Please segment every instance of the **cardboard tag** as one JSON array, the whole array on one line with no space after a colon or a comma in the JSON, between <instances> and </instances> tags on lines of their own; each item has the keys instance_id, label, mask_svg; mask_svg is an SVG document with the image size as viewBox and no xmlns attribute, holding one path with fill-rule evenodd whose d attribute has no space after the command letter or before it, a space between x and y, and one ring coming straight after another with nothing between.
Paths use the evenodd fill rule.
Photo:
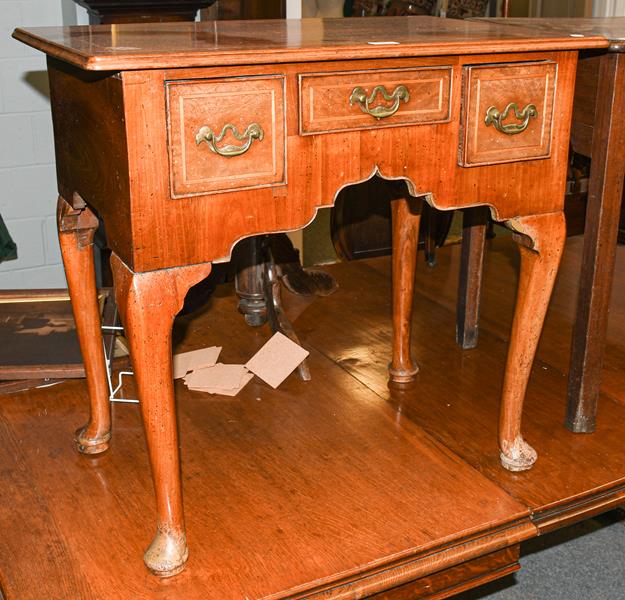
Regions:
<instances>
[{"instance_id":1,"label":"cardboard tag","mask_svg":"<svg viewBox=\"0 0 625 600\"><path fill-rule=\"evenodd\" d=\"M310 353L281 333L277 332L248 362L245 366L252 372L275 389L290 375Z\"/></svg>"},{"instance_id":2,"label":"cardboard tag","mask_svg":"<svg viewBox=\"0 0 625 600\"><path fill-rule=\"evenodd\" d=\"M197 368L207 367L215 365L221 351L221 347L210 347L184 353L177 354L173 356L173 372L174 380L183 377L190 371Z\"/></svg>"},{"instance_id":3,"label":"cardboard tag","mask_svg":"<svg viewBox=\"0 0 625 600\"><path fill-rule=\"evenodd\" d=\"M247 369L242 365L235 365L219 363L210 367L197 369L185 376L184 380L187 386L191 389L207 388L230 389L239 389L242 381L248 373Z\"/></svg>"}]
</instances>

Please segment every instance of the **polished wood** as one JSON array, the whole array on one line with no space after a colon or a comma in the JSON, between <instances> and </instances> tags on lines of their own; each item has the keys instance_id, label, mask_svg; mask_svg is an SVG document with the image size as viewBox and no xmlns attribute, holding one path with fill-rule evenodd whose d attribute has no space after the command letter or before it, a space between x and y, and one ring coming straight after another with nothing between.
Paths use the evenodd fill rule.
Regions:
<instances>
[{"instance_id":1,"label":"polished wood","mask_svg":"<svg viewBox=\"0 0 625 600\"><path fill-rule=\"evenodd\" d=\"M414 600L419 598L440 599L450 597L462 592L518 571L520 567L518 561L519 555L517 547L509 547L503 550L469 561L438 574L422 578L415 582L403 585L370 597L374 600Z\"/></svg>"},{"instance_id":2,"label":"polished wood","mask_svg":"<svg viewBox=\"0 0 625 600\"><path fill-rule=\"evenodd\" d=\"M229 259L233 243L248 234L296 229L309 223L319 206L331 206L340 188L368 178L376 171L389 178L406 177L412 182L411 195L433 192L432 204L441 210L491 203L495 219L504 220L527 212L539 213L557 210L563 202L570 116L570 95L556 94L550 160L503 164L465 169L456 164L459 119L438 125L345 132L329 144L327 136L299 136L296 111L287 111L287 157L298 157L287 161L287 186L216 194L207 201L198 196L171 200L165 96L161 93L165 82L173 78L208 78L218 74L229 76L257 75L260 68L127 71L108 85L98 80L94 86L52 63L49 70L52 88L72 87L54 115L59 138L76 137L84 155L95 155L89 172L77 160L68 141L60 141L57 157L61 190L77 187L105 220L112 250L136 271ZM114 180L117 193L114 206L96 181L106 164L98 132L115 142L120 131L124 136L119 142L133 160ZM573 84L575 53L532 54L532 58L558 58L558 85L563 92ZM459 90L464 60L485 64L511 55L482 55L473 57L417 59L427 65L460 62L454 70L454 89ZM117 117L106 121L106 127L89 119L106 103L110 110L109 94L116 100L118 92L123 95L125 121ZM287 78L287 98L297 98L296 74L304 71L317 72L322 65L314 64L281 66ZM170 223L195 223L180 236L171 235ZM372 61L371 67L403 67L408 61ZM354 62L323 64L323 69L341 71L354 66ZM457 92L452 104L452 115L459 115L461 98ZM125 167L123 161L112 165L114 172ZM316 165L314 170L301 169L301 163ZM79 133L75 123L84 125Z\"/></svg>"},{"instance_id":3,"label":"polished wood","mask_svg":"<svg viewBox=\"0 0 625 600\"><path fill-rule=\"evenodd\" d=\"M129 345L136 379L156 495L157 533L144 555L144 563L154 573L163 577L172 576L181 571L188 557L181 493L179 451L174 398L171 339L171 333L174 317L181 310L187 290L210 273L211 264L196 265L174 269L165 269L149 273L134 273L113 253L111 260L117 302Z\"/></svg>"},{"instance_id":4,"label":"polished wood","mask_svg":"<svg viewBox=\"0 0 625 600\"><path fill-rule=\"evenodd\" d=\"M464 349L470 349L476 347L478 339L479 327L479 317L485 243L490 214L487 208L466 209L463 213L462 248L462 261L458 291L458 302L456 314L457 321L456 328L456 341Z\"/></svg>"},{"instance_id":5,"label":"polished wood","mask_svg":"<svg viewBox=\"0 0 625 600\"><path fill-rule=\"evenodd\" d=\"M215 3L216 0L77 0L77 3L87 8L91 16L103 24L114 23L134 22L185 21L194 20L198 10L205 8Z\"/></svg>"},{"instance_id":6,"label":"polished wood","mask_svg":"<svg viewBox=\"0 0 625 600\"><path fill-rule=\"evenodd\" d=\"M14 535L0 537L0 581L9 598L89 598L148 599L159 595L208 600L275 598L365 597L414 582L416 590L477 584L515 561L518 543L538 533L529 520L529 511L407 419L398 418L390 404L327 357L323 347L311 350L311 370L316 374L314 387L293 374L275 391L255 379L236 398L208 397L175 384L184 474L183 482L191 556L186 571L177 577L163 581L146 575L138 554L150 530L144 513L154 506L139 405L115 405L114 415L115 445L97 461L78 461L64 438L83 409L88 393L83 382L67 382L56 388L3 397L0 406L0 465L6 481L0 489L0 527L13 522ZM178 321L178 352L213 344L223 345L222 358L227 363L244 363L265 341L264 331L250 328L236 314L237 297L222 287L214 297L211 311ZM331 295L349 309L354 289ZM107 540L84 551L86 528L92 540ZM40 459L43 442L55 458L52 462ZM390 336L390 325L385 310L377 316ZM323 311L325 299L308 306ZM131 380L125 392L136 394ZM45 420L36 416L45 408Z\"/></svg>"},{"instance_id":7,"label":"polished wood","mask_svg":"<svg viewBox=\"0 0 625 600\"><path fill-rule=\"evenodd\" d=\"M462 164L468 166L544 158L550 155L551 133L557 66L554 62L533 63L466 67L464 112L462 138ZM484 118L489 107L495 107L503 117L505 109L512 102L517 103L519 111L533 104L537 114L528 120L526 129L517 134L507 134L486 123ZM519 122L512 113L502 121L503 126L520 126Z\"/></svg>"},{"instance_id":8,"label":"polished wood","mask_svg":"<svg viewBox=\"0 0 625 600\"><path fill-rule=\"evenodd\" d=\"M413 385L389 388L385 359L393 332L387 320L392 262L387 257L334 265L331 270L341 286L338 293L306 308L294 322L306 347L323 348L324 354L342 366L346 371L392 404L398 419L411 419L532 510L532 518L541 531L548 531L620 505L625 501L625 447L622 442L625 419L625 374L620 367L625 355L625 310L621 307L611 315L607 365L611 393L600 396L605 417L597 422L596 435L578 436L564 427L567 360L575 311L575 291L582 253L582 239L570 237L530 381L523 416L524 428L529 442L539 450L539 458L530 471L513 474L501 468L495 439L498 426L499 389L504 370L509 333L515 306L514 293L519 275L519 252L510 237L503 235L487 242L481 312L480 346L467 352L458 348L453 339L457 293L454 283L460 271L461 248L457 245L439 249L437 269L417 269L413 315L412 351L421 366ZM355 313L351 299L362 297L362 289L376 289L379 293L367 295L366 307ZM617 282L625 282L625 249L618 248Z\"/></svg>"},{"instance_id":9,"label":"polished wood","mask_svg":"<svg viewBox=\"0 0 625 600\"><path fill-rule=\"evenodd\" d=\"M354 20L346 26L337 21L158 26L146 30L143 25L91 28L92 39L104 44L114 32L117 45L134 43L137 50L95 50L81 29L17 30L16 36L53 55L48 62L53 99L60 190L70 190L75 210L85 202L103 216L115 255L113 266L121 314L126 321L145 421L157 499L158 532L145 561L152 571L165 576L179 571L186 559L171 379L170 324L190 284L210 269L209 263L228 261L235 242L250 235L288 231L306 225L321 206L332 206L339 189L377 174L388 179L405 180L410 197L425 196L433 207L445 210L489 204L494 218L527 227L540 259L530 260L531 272L553 274L554 231L538 225L561 213L566 177L569 125L578 48L593 48L606 44L602 38L561 38L532 34L527 30L406 16L398 20ZM183 81L188 90L217 82L237 86L242 79L274 78L285 82L286 123L274 125L286 139L286 180L249 191L220 191L176 198L176 172L171 173L169 148L178 141L168 128L167 86ZM466 167L458 165L463 80L471 68L541 61L558 64L558 90L555 95L549 159ZM448 122L347 131L317 135L299 135L299 77L315 73L334 74L407 68L451 69L450 118ZM539 275L528 275L528 290L521 289L515 329L523 335L512 337L508 378L504 386L502 432L506 467L518 467L507 445L521 424L518 416L548 294L547 287L532 285ZM400 251L408 260L395 295L397 334L393 367L409 378L409 311L413 294L407 248L416 246L416 219L406 219L408 225L399 238L410 240ZM113 73L88 73L76 67L122 69ZM369 44L391 34L399 44Z\"/></svg>"},{"instance_id":10,"label":"polished wood","mask_svg":"<svg viewBox=\"0 0 625 600\"><path fill-rule=\"evenodd\" d=\"M337 581L354 582L370 574L381 577L403 549L418 548L412 556L428 575L379 593L386 600L408 600L431 588L455 593L515 566L516 544L502 544L501 515L517 513L519 505L499 490L503 486L530 508L534 522L542 533L623 502L625 485L625 395L601 397L607 419L598 421L598 435L576 436L562 426L566 382L560 356L574 317L575 274L580 264L582 239L569 239L546 327L548 333L530 384L526 416L533 444L545 450L531 472L512 474L500 468L495 440L499 389L517 279L518 251L508 236L497 236L486 255L480 347L465 353L454 344L456 281L460 262L460 246L441 248L437 268L417 270L413 348L423 367L412 387L388 390L387 356L392 334L389 312L391 260L386 258L337 264L327 268L341 283L336 295L312 301L288 294L286 308L312 353L313 371L321 375L313 388L292 374L278 391L253 380L238 398L208 397L175 384L185 476L183 483L192 553L185 573L164 581L147 576L138 557L150 529L143 516L153 501L139 407L114 405L115 442L107 453L90 461L78 460L65 438L86 411L87 387L80 380L0 399L0 466L4 479L0 491L0 528L12 530L12 536L0 536L0 583L8 598L114 598L128 600L168 596L197 600L311 596L315 579L331 590ZM215 295L211 311L177 321L177 351L223 344L223 362L241 363L265 342L264 332L246 327L236 314L237 297L222 286ZM484 535L493 550L463 562L463 552L475 552L475 545L464 546L460 539L488 522L503 550ZM610 322L611 360L620 361L624 351L625 312L618 310ZM620 247L616 281L625 282L625 255ZM451 547L456 566L439 570ZM85 551L85 528L92 540L107 539ZM362 310L353 311L354 299L363 298ZM43 446L55 460L42 460ZM131 381L125 392L136 393Z\"/></svg>"},{"instance_id":11,"label":"polished wood","mask_svg":"<svg viewBox=\"0 0 625 600\"><path fill-rule=\"evenodd\" d=\"M93 257L93 237L98 225L97 219L88 207L74 208L63 197L59 197L57 207L57 223L61 253L65 269L79 343L83 359L90 400L90 416L86 425L76 431L75 440L78 450L85 454L98 454L108 449L111 433L111 419L104 347L102 341L100 311L98 304Z\"/></svg>"},{"instance_id":12,"label":"polished wood","mask_svg":"<svg viewBox=\"0 0 625 600\"><path fill-rule=\"evenodd\" d=\"M392 361L389 370L391 380L396 383L406 383L412 381L418 371L418 367L411 356L411 333L412 311L417 254L418 238L423 200L419 198L406 198L392 201L393 253L393 336Z\"/></svg>"},{"instance_id":13,"label":"polished wood","mask_svg":"<svg viewBox=\"0 0 625 600\"><path fill-rule=\"evenodd\" d=\"M35 29L17 28L14 37L54 57L88 70L158 69L165 68L288 63L295 61L347 60L423 56L517 52L533 52L607 47L607 41L599 35L577 38L538 31L531 27L502 28L488 23L476 23L469 26L463 22L424 16L412 17L365 18L354 20L270 20L245 23L238 21L219 21L189 24L174 24L124 25L113 30L109 27L44 27ZM370 41L393 41L399 43L390 45L370 45Z\"/></svg>"},{"instance_id":14,"label":"polished wood","mask_svg":"<svg viewBox=\"0 0 625 600\"><path fill-rule=\"evenodd\" d=\"M300 133L305 134L417 124L447 122L450 117L450 91L452 71L451 67L427 68L420 69L380 70L366 72L362 70L343 73L313 73L300 76ZM379 119L358 109L358 105L351 98L353 90L358 87L362 88L369 99L377 86L382 86L389 96L402 85L409 90L409 99L399 101L397 112L393 115ZM385 101L379 93L370 106L392 106L393 101Z\"/></svg>"},{"instance_id":15,"label":"polished wood","mask_svg":"<svg viewBox=\"0 0 625 600\"><path fill-rule=\"evenodd\" d=\"M625 161L620 150L625 142L625 134L622 112L625 77L625 64L620 54L624 49L625 17L584 19L525 19L489 20L513 26L526 26L530 24L538 30L560 34L589 35L602 34L610 43L607 53L582 55L579 65L575 94L571 142L574 150L592 158L586 217L586 241L578 294L578 309L570 358L568 395L567 426L574 432L592 432L595 426L603 360L619 215L622 208L623 177L625 173Z\"/></svg>"},{"instance_id":16,"label":"polished wood","mask_svg":"<svg viewBox=\"0 0 625 600\"><path fill-rule=\"evenodd\" d=\"M241 78L206 82L170 81L166 83L172 196L178 198L207 193L281 185L285 185L285 118L284 77ZM204 141L196 143L196 135L207 126L214 136L219 136L226 125L233 125L242 137L251 124L260 124L263 139L253 139L248 151L238 156L226 157L219 155ZM212 142L217 150L246 147L247 140L238 141L230 130L221 142Z\"/></svg>"},{"instance_id":17,"label":"polished wood","mask_svg":"<svg viewBox=\"0 0 625 600\"><path fill-rule=\"evenodd\" d=\"M530 468L537 458L536 452L523 438L521 431L521 421L526 388L558 269L566 237L566 226L563 212L514 219L506 224L517 233L513 236L519 247L521 258L519 282L504 379L499 430L499 441L502 464L511 471L521 471Z\"/></svg>"}]
</instances>

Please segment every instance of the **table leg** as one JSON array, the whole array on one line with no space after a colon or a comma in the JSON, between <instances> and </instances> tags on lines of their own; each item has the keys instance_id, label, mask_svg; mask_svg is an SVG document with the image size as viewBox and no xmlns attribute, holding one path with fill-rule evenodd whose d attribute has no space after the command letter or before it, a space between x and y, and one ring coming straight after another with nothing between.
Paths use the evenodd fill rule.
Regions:
<instances>
[{"instance_id":1,"label":"table leg","mask_svg":"<svg viewBox=\"0 0 625 600\"><path fill-rule=\"evenodd\" d=\"M187 290L210 273L211 264L203 264L134 274L114 253L111 260L117 303L130 347L131 356L140 402L155 489L157 512L157 531L154 539L144 554L144 563L155 574L162 577L173 576L182 570L188 556L182 502L178 440L173 383L171 343L173 319L182 307Z\"/></svg>"},{"instance_id":2,"label":"table leg","mask_svg":"<svg viewBox=\"0 0 625 600\"><path fill-rule=\"evenodd\" d=\"M456 341L464 349L471 349L477 346L479 327L479 314L486 233L489 220L490 210L486 207L475 207L477 208L466 209L463 214L463 228L460 273L456 317L457 321L456 330Z\"/></svg>"},{"instance_id":3,"label":"table leg","mask_svg":"<svg viewBox=\"0 0 625 600\"><path fill-rule=\"evenodd\" d=\"M523 438L521 432L522 409L528 381L563 250L566 236L566 226L563 212L515 218L506 224L517 233L512 236L519 246L521 261L517 299L511 334L503 388L499 433L500 455L502 465L510 471L522 471L530 468L537 458L536 452Z\"/></svg>"},{"instance_id":4,"label":"table leg","mask_svg":"<svg viewBox=\"0 0 625 600\"><path fill-rule=\"evenodd\" d=\"M267 309L264 291L264 260L263 241L266 236L253 236L240 241L237 245L233 254L233 260L236 266L235 283L235 288L239 301L238 311L244 315L246 323L251 326L262 326L267 320Z\"/></svg>"},{"instance_id":5,"label":"table leg","mask_svg":"<svg viewBox=\"0 0 625 600\"><path fill-rule=\"evenodd\" d=\"M392 213L392 244L393 248L392 259L393 297L393 340L392 361L389 370L391 380L396 383L406 383L412 381L418 371L418 367L411 356L411 324L420 219L423 205L423 199L410 197L391 201Z\"/></svg>"},{"instance_id":6,"label":"table leg","mask_svg":"<svg viewBox=\"0 0 625 600\"><path fill-rule=\"evenodd\" d=\"M594 431L607 326L607 322L612 283L625 165L622 155L625 142L625 115L622 108L625 104L625 58L620 52L606 53L601 59L597 97L596 120L593 132L591 169L586 216L582 265L575 322L573 332L568 388L568 405L566 425L572 432L590 432Z\"/></svg>"},{"instance_id":7,"label":"table leg","mask_svg":"<svg viewBox=\"0 0 625 600\"><path fill-rule=\"evenodd\" d=\"M108 449L111 433L111 416L105 359L101 331L100 313L98 304L93 256L93 238L98 225L98 219L85 205L76 209L63 198L59 197L57 208L57 223L61 252L66 274L79 343L82 353L90 400L90 417L87 424L76 431L75 438L78 450L85 454L98 454Z\"/></svg>"}]
</instances>

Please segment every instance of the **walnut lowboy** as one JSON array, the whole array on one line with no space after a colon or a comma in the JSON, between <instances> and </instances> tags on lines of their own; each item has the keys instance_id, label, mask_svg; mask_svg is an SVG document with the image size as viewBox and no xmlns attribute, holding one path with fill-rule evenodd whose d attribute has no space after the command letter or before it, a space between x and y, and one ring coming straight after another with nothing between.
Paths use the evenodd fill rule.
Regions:
<instances>
[{"instance_id":1,"label":"walnut lowboy","mask_svg":"<svg viewBox=\"0 0 625 600\"><path fill-rule=\"evenodd\" d=\"M494 218L511 228L521 251L521 276L502 394L499 444L503 466L515 472L530 468L537 455L521 435L522 405L533 359L563 248L565 230L563 204L572 98L578 48L605 47L603 37L553 37L527 29L417 17L345 21L301 21L142 26L16 30L17 38L47 53L55 131L59 193L58 220L62 251L88 378L92 411L89 423L77 433L79 451L98 454L109 446L110 416L92 266L93 211L104 219L111 248L117 300L131 349L156 492L157 532L143 559L151 571L163 577L180 572L188 556L182 505L178 445L171 363L171 325L189 287L209 274L213 262L227 261L235 241L252 234L299 229L310 221L319 207L332 205L340 188L373 176L407 180L411 196L393 202L393 347L390 374L395 383L410 382L418 369L410 353L410 329L418 228L424 200L442 210L487 204Z\"/></svg>"}]
</instances>

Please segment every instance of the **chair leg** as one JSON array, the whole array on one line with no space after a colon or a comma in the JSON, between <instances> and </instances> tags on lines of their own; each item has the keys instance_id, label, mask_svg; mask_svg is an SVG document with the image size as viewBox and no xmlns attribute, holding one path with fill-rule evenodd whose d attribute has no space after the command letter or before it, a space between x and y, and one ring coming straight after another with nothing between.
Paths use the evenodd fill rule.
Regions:
<instances>
[{"instance_id":1,"label":"chair leg","mask_svg":"<svg viewBox=\"0 0 625 600\"><path fill-rule=\"evenodd\" d=\"M236 292L239 299L239 312L243 314L247 324L255 327L262 326L267 320L267 308L264 293L264 270L263 241L265 236L253 236L240 241L235 250L232 260L236 263L235 286Z\"/></svg>"},{"instance_id":2,"label":"chair leg","mask_svg":"<svg viewBox=\"0 0 625 600\"><path fill-rule=\"evenodd\" d=\"M392 361L389 370L391 380L396 383L406 383L412 381L418 371L418 367L412 358L410 351L412 306L414 295L414 283L416 268L419 228L423 202L421 198L410 197L392 200L392 243L393 247L392 262L393 294L393 340Z\"/></svg>"},{"instance_id":3,"label":"chair leg","mask_svg":"<svg viewBox=\"0 0 625 600\"><path fill-rule=\"evenodd\" d=\"M90 400L90 417L86 425L75 432L75 439L78 450L85 454L98 454L108 449L111 433L111 416L105 358L102 339L100 313L98 304L93 256L93 238L98 225L98 218L85 206L76 209L63 198L59 197L57 208L57 223L61 252L66 274L79 343L83 358Z\"/></svg>"},{"instance_id":4,"label":"chair leg","mask_svg":"<svg viewBox=\"0 0 625 600\"><path fill-rule=\"evenodd\" d=\"M117 303L129 343L144 425L156 496L157 516L157 533L144 555L144 563L154 574L163 577L175 575L183 569L188 556L182 501L178 439L173 382L171 340L174 317L182 307L186 293L190 287L208 275L211 269L210 263L135 274L113 253L111 261Z\"/></svg>"},{"instance_id":5,"label":"chair leg","mask_svg":"<svg viewBox=\"0 0 625 600\"><path fill-rule=\"evenodd\" d=\"M485 244L486 235L490 212L487 207L478 207L470 209L465 209L463 216L463 228L460 271L457 307L456 341L464 349L471 349L477 346L479 328L479 316Z\"/></svg>"},{"instance_id":6,"label":"chair leg","mask_svg":"<svg viewBox=\"0 0 625 600\"><path fill-rule=\"evenodd\" d=\"M558 212L518 218L506 224L517 233L513 236L520 248L521 264L517 299L511 334L502 395L499 434L500 456L502 465L510 471L521 471L531 468L537 457L535 450L524 440L521 431L522 409L530 373L565 243L566 227L563 212Z\"/></svg>"}]
</instances>

